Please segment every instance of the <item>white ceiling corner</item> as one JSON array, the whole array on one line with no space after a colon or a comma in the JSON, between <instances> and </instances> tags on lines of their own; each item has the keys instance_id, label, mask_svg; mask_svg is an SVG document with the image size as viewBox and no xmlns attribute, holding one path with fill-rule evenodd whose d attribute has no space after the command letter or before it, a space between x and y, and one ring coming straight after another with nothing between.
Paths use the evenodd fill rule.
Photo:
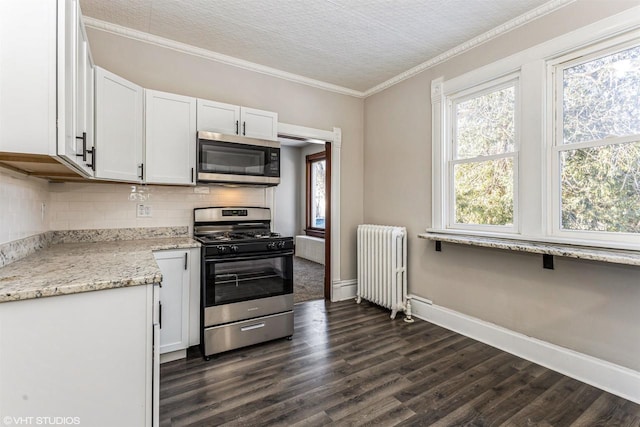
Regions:
<instances>
[{"instance_id":1,"label":"white ceiling corner","mask_svg":"<svg viewBox=\"0 0 640 427\"><path fill-rule=\"evenodd\" d=\"M89 26L204 57L221 62L351 96L365 97L382 90L441 62L576 0L292 0L192 0L186 1L164 0L80 0L83 14Z\"/></svg>"}]
</instances>

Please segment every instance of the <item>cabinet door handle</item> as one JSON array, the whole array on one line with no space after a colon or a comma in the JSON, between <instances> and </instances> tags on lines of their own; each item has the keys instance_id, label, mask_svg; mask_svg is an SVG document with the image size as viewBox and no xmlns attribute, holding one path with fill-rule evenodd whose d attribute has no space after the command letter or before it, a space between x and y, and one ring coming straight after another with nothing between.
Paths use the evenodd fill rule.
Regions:
<instances>
[{"instance_id":1,"label":"cabinet door handle","mask_svg":"<svg viewBox=\"0 0 640 427\"><path fill-rule=\"evenodd\" d=\"M162 305L160 301L159 304L159 328L162 329Z\"/></svg>"},{"instance_id":2,"label":"cabinet door handle","mask_svg":"<svg viewBox=\"0 0 640 427\"><path fill-rule=\"evenodd\" d=\"M83 132L81 137L76 136L76 139L81 139L82 141L82 154L76 154L77 157L82 157L83 161L86 162L86 158L87 150L86 148L87 136L86 132Z\"/></svg>"},{"instance_id":3,"label":"cabinet door handle","mask_svg":"<svg viewBox=\"0 0 640 427\"><path fill-rule=\"evenodd\" d=\"M246 135L246 121L243 121L243 136Z\"/></svg>"},{"instance_id":4,"label":"cabinet door handle","mask_svg":"<svg viewBox=\"0 0 640 427\"><path fill-rule=\"evenodd\" d=\"M86 150L86 154L87 153L92 155L92 162L86 165L89 167L95 172L96 168L96 149L94 146L92 149Z\"/></svg>"},{"instance_id":5,"label":"cabinet door handle","mask_svg":"<svg viewBox=\"0 0 640 427\"><path fill-rule=\"evenodd\" d=\"M239 133L239 120L236 120L236 132L235 132L237 136Z\"/></svg>"},{"instance_id":6,"label":"cabinet door handle","mask_svg":"<svg viewBox=\"0 0 640 427\"><path fill-rule=\"evenodd\" d=\"M185 258L184 269L187 270L188 268L188 252L185 252Z\"/></svg>"},{"instance_id":7,"label":"cabinet door handle","mask_svg":"<svg viewBox=\"0 0 640 427\"><path fill-rule=\"evenodd\" d=\"M191 168L191 181L193 184L194 180L194 168Z\"/></svg>"},{"instance_id":8,"label":"cabinet door handle","mask_svg":"<svg viewBox=\"0 0 640 427\"><path fill-rule=\"evenodd\" d=\"M140 180L144 180L144 163L139 164L140 172L139 176Z\"/></svg>"}]
</instances>

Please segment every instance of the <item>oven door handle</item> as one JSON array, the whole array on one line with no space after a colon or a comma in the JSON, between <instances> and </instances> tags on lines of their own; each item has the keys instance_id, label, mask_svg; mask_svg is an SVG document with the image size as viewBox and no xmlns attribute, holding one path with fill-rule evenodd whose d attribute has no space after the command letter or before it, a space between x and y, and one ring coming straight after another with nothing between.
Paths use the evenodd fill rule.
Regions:
<instances>
[{"instance_id":1,"label":"oven door handle","mask_svg":"<svg viewBox=\"0 0 640 427\"><path fill-rule=\"evenodd\" d=\"M225 258L213 258L205 259L205 263L225 263L239 261L246 261L266 259L275 258L286 256L291 256L295 253L292 250L290 251L273 253L269 253L261 255L245 256Z\"/></svg>"},{"instance_id":2,"label":"oven door handle","mask_svg":"<svg viewBox=\"0 0 640 427\"><path fill-rule=\"evenodd\" d=\"M216 275L216 279L219 278L228 277L235 278L236 287L240 286L239 285L239 278L238 274L218 274L220 275Z\"/></svg>"}]
</instances>

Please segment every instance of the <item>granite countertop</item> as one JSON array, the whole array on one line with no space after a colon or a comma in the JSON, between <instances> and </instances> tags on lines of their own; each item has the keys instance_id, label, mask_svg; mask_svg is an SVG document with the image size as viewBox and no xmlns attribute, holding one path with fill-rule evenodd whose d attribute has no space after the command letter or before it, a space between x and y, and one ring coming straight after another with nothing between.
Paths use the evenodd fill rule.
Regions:
<instances>
[{"instance_id":1,"label":"granite countertop","mask_svg":"<svg viewBox=\"0 0 640 427\"><path fill-rule=\"evenodd\" d=\"M159 283L163 278L152 252L157 250L184 249L199 247L199 243L188 237L148 238L147 239L55 244L12 263L0 269L0 303L5 302L132 286Z\"/></svg>"}]
</instances>

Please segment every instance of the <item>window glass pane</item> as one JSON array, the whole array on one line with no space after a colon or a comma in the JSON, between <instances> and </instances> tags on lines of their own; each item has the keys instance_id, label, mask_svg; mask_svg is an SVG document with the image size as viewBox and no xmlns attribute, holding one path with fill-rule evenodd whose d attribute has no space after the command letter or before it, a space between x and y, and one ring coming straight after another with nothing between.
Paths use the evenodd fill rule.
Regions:
<instances>
[{"instance_id":1,"label":"window glass pane","mask_svg":"<svg viewBox=\"0 0 640 427\"><path fill-rule=\"evenodd\" d=\"M489 155L500 154L514 151L515 131L515 86L502 89L455 104L456 136L457 158L468 158L483 155Z\"/></svg>"},{"instance_id":2,"label":"window glass pane","mask_svg":"<svg viewBox=\"0 0 640 427\"><path fill-rule=\"evenodd\" d=\"M312 209L311 216L311 227L316 228L325 229L325 178L326 160L312 162L311 171L312 175L311 176L312 195L311 204Z\"/></svg>"},{"instance_id":3,"label":"window glass pane","mask_svg":"<svg viewBox=\"0 0 640 427\"><path fill-rule=\"evenodd\" d=\"M514 216L513 169L513 158L503 158L489 161L458 164L454 165L455 195L455 222L461 224L505 225L512 225Z\"/></svg>"},{"instance_id":4,"label":"window glass pane","mask_svg":"<svg viewBox=\"0 0 640 427\"><path fill-rule=\"evenodd\" d=\"M565 144L604 139L608 137L631 135L640 133L640 46L639 46L565 69L563 75L563 140Z\"/></svg>"},{"instance_id":5,"label":"window glass pane","mask_svg":"<svg viewBox=\"0 0 640 427\"><path fill-rule=\"evenodd\" d=\"M633 143L611 145L584 149L563 151L560 155L561 166L562 220L562 228L570 230L640 233L640 142Z\"/></svg>"}]
</instances>

